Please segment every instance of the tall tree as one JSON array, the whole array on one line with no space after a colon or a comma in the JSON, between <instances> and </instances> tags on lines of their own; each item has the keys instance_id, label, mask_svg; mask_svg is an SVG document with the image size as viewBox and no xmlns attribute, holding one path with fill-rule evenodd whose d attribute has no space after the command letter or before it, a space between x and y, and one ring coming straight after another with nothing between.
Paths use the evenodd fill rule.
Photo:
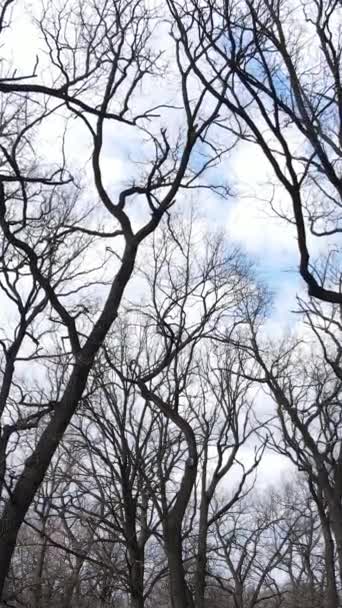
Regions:
<instances>
[{"instance_id":1,"label":"tall tree","mask_svg":"<svg viewBox=\"0 0 342 608\"><path fill-rule=\"evenodd\" d=\"M291 459L298 469L303 472L320 517L325 546L325 553L328 588L328 605L334 608L339 605L334 556L336 550L340 584L342 583L341 566L341 511L342 507L341 478L341 418L340 397L342 388L338 362L340 354L338 334L332 335L330 329L335 323L331 305L322 305L311 302L307 306L303 301L301 305L309 327L313 332L304 333L303 328L299 336L289 337L280 344L264 338L251 317L251 336L246 347L259 366L259 371L255 376L274 399L277 413L274 424L269 429L269 438L275 450ZM337 353L332 349L330 339L336 340Z\"/></svg>"},{"instance_id":2,"label":"tall tree","mask_svg":"<svg viewBox=\"0 0 342 608\"><path fill-rule=\"evenodd\" d=\"M341 250L337 240L341 230L341 216L342 182L340 169L342 156L342 85L341 80L342 34L341 3L337 0L310 0L289 2L285 0L263 0L256 2L249 0L187 0L181 3L176 0L168 0L174 37L178 40L188 66L197 82L206 87L214 99L222 103L220 120L224 133L233 133L243 140L259 147L272 168L275 176L275 189L270 197L274 210L295 227L298 245L300 274L306 284L310 295L321 300L341 304L342 298L339 285L340 271L336 280L333 258L340 260ZM278 207L276 199L279 185L285 190L291 207ZM315 240L323 253L319 262L312 259Z\"/></svg>"},{"instance_id":3,"label":"tall tree","mask_svg":"<svg viewBox=\"0 0 342 608\"><path fill-rule=\"evenodd\" d=\"M149 107L145 86L159 86L167 76L165 64L154 38L158 21L154 9L139 0L75 2L66 5L52 4L36 8L35 24L42 48L31 73L22 73L21 66L1 61L1 140L0 211L2 279L1 286L5 307L11 306L15 319L2 327L1 428L1 473L2 497L0 549L0 593L3 588L19 529L65 431L79 403L98 352L117 317L123 295L133 273L140 245L157 227L163 215L169 212L180 189L193 188L197 179L222 154L208 144L208 130L217 116L220 103L207 110L205 89L198 90L195 98L188 93L188 74L179 69L175 76L181 84L181 94L171 108L168 96L155 108ZM103 164L104 150L111 136L112 126L125 128L143 154L137 163L142 169L123 176L128 186L116 192L105 179ZM87 189L82 189L77 164L70 150L69 130L76 122L86 138L87 154L90 160ZM6 51L16 33L16 21L20 7L17 2L5 2L0 13L0 31ZM52 391L46 395L38 363L45 360L51 369L61 357L63 371ZM16 449L18 438L38 424L38 431L29 451ZM179 127L170 131L166 126L173 108ZM193 164L190 159L198 141L203 152ZM54 132L54 146L47 147L48 132ZM23 368L26 379L24 389L20 388ZM57 344L50 340L53 331Z\"/></svg>"}]
</instances>

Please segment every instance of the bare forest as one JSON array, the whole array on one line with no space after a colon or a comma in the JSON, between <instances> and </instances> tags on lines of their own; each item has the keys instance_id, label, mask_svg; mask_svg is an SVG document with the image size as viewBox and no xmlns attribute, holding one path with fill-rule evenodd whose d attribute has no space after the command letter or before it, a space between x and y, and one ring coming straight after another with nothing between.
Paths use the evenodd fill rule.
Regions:
<instances>
[{"instance_id":1,"label":"bare forest","mask_svg":"<svg viewBox=\"0 0 342 608\"><path fill-rule=\"evenodd\" d=\"M0 605L9 608L336 608L342 607L342 200L342 4L335 0L0 0ZM241 208L242 239L230 210ZM253 255L256 240L265 239L261 255ZM259 225L253 221L253 208L263 209Z\"/></svg>"}]
</instances>

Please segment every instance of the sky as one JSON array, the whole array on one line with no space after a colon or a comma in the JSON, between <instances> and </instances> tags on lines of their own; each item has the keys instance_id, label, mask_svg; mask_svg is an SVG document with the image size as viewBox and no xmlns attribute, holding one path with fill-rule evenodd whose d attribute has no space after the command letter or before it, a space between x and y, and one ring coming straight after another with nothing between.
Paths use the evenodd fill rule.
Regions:
<instances>
[{"instance_id":1,"label":"sky","mask_svg":"<svg viewBox=\"0 0 342 608\"><path fill-rule=\"evenodd\" d=\"M281 293L277 306L281 306L287 292L290 309L294 301L294 294L302 288L297 276L298 259L295 230L281 219L276 217L269 204L272 191L270 184L272 177L272 171L262 152L254 145L242 141L217 170L228 184L232 184L233 196L223 199L212 193L207 193L203 198L201 211L205 216L210 227L224 229L229 239L242 246L245 252L256 261L261 275L275 292ZM108 129L102 162L102 168L106 185L114 191L120 185L131 178L132 163L126 163L131 158L137 142L133 130L124 126L116 124ZM15 64L22 66L22 73L29 73L42 46L37 39L35 28L31 25L23 10L15 14L15 37L8 38ZM73 124L70 131L69 142L70 155L80 167L80 157L85 164L89 157L81 151L88 150L89 136L78 124ZM53 118L50 132L44 135L47 154L56 135L56 119ZM276 203L282 202L286 197L283 190L278 190L275 194ZM155 100L155 91L151 91L151 105ZM33 2L27 2L27 7L34 6Z\"/></svg>"},{"instance_id":2,"label":"sky","mask_svg":"<svg viewBox=\"0 0 342 608\"><path fill-rule=\"evenodd\" d=\"M209 191L199 196L202 206L201 211L209 228L224 231L228 242L238 245L256 264L258 276L268 285L274 294L274 301L272 311L267 323L268 330L271 336L281 335L294 327L297 321L292 312L296 306L296 295L304 293L304 287L298 275L298 258L296 236L293 227L274 215L270 207L269 201L273 193L270 183L272 176L269 165L258 148L242 141L217 170L224 180L232 185L233 195L223 198ZM137 142L131 128L114 125L107 133L102 164L105 185L114 194L131 178L136 154ZM40 53L40 44L35 36L35 32L23 12L16 13L15 38L8 39L15 63L21 66L22 73L29 73L35 62L36 53ZM75 123L70 126L68 149L71 160L79 167L87 168L89 144L89 138L82 127ZM289 471L289 464L283 458L272 453L265 456L260 468L259 475L262 485L280 480L284 473ZM56 134L56 119L54 118L42 144L40 154L50 154ZM275 199L277 203L288 205L284 191L279 189L275 193ZM172 125L173 116L170 112L167 117L169 130L178 125ZM158 96L158 91L153 90L150 94L152 106ZM185 204L181 199L177 204Z\"/></svg>"}]
</instances>

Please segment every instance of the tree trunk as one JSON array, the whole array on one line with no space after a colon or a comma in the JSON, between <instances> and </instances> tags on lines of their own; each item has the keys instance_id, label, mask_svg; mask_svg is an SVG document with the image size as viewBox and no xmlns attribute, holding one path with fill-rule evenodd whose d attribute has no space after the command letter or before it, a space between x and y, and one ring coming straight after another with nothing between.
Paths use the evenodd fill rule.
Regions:
<instances>
[{"instance_id":1,"label":"tree trunk","mask_svg":"<svg viewBox=\"0 0 342 608\"><path fill-rule=\"evenodd\" d=\"M239 608L244 608L243 593L243 587L241 582L239 582L235 584L235 588L233 598L234 596L234 607Z\"/></svg>"},{"instance_id":2,"label":"tree trunk","mask_svg":"<svg viewBox=\"0 0 342 608\"><path fill-rule=\"evenodd\" d=\"M165 416L174 422L177 427L183 432L187 443L189 457L186 463L180 485L174 505L171 511L166 514L163 528L164 538L168 560L171 602L172 608L194 608L194 603L189 589L186 582L183 560L182 549L182 526L183 520L191 495L196 479L197 474L198 458L196 440L195 435L191 426L177 411L170 408L158 395L147 389L146 385L142 381L138 381L138 385L140 389L142 396L154 402Z\"/></svg>"},{"instance_id":3,"label":"tree trunk","mask_svg":"<svg viewBox=\"0 0 342 608\"><path fill-rule=\"evenodd\" d=\"M338 568L339 572L340 582L342 585L342 510L340 506L333 505L333 506L330 510L331 522L331 526L335 540L337 556L338 560Z\"/></svg>"},{"instance_id":4,"label":"tree trunk","mask_svg":"<svg viewBox=\"0 0 342 608\"><path fill-rule=\"evenodd\" d=\"M340 604L337 590L336 581L335 566L334 543L331 533L330 527L326 515L321 513L321 510L319 510L321 525L324 538L325 560L327 582L326 597L326 608L338 608Z\"/></svg>"},{"instance_id":5,"label":"tree trunk","mask_svg":"<svg viewBox=\"0 0 342 608\"><path fill-rule=\"evenodd\" d=\"M48 542L46 536L44 535L45 527L45 522L40 537L42 544L38 559L37 564L35 571L34 584L33 592L34 598L34 608L41 608L42 604L42 589L43 573L46 555Z\"/></svg>"},{"instance_id":6,"label":"tree trunk","mask_svg":"<svg viewBox=\"0 0 342 608\"><path fill-rule=\"evenodd\" d=\"M60 403L56 407L52 418L43 432L33 453L26 461L24 467L13 492L6 504L0 520L0 600L2 596L16 542L18 533L36 493L43 479L58 446L83 394L94 359L108 332L116 318L123 294L134 269L138 243L133 240L127 240L121 266L113 282L107 299L102 312L95 324L84 346L75 357L76 361Z\"/></svg>"},{"instance_id":7,"label":"tree trunk","mask_svg":"<svg viewBox=\"0 0 342 608\"><path fill-rule=\"evenodd\" d=\"M78 584L79 580L80 573L84 560L83 558L77 558L76 561L75 567L73 571L70 575L69 580L66 580L63 597L61 608L71 608L73 605L74 594Z\"/></svg>"},{"instance_id":8,"label":"tree trunk","mask_svg":"<svg viewBox=\"0 0 342 608\"><path fill-rule=\"evenodd\" d=\"M194 604L186 582L183 562L182 551L181 523L177 522L176 525L170 519L166 524L167 529L166 534L166 545L168 561L169 572L171 608L194 608Z\"/></svg>"},{"instance_id":9,"label":"tree trunk","mask_svg":"<svg viewBox=\"0 0 342 608\"><path fill-rule=\"evenodd\" d=\"M138 546L136 542L135 545L129 548L129 558L131 566L130 579L130 584L131 604L132 608L144 608L144 550L142 550Z\"/></svg>"},{"instance_id":10,"label":"tree trunk","mask_svg":"<svg viewBox=\"0 0 342 608\"><path fill-rule=\"evenodd\" d=\"M44 477L50 462L81 397L86 384L89 371L88 367L75 365L61 403L55 411L54 415L42 435L32 456L27 459L22 473L11 497L7 502L0 520L0 598L2 593L16 543L18 532L35 495Z\"/></svg>"},{"instance_id":11,"label":"tree trunk","mask_svg":"<svg viewBox=\"0 0 342 608\"><path fill-rule=\"evenodd\" d=\"M205 603L206 572L207 560L207 542L208 520L209 501L205 489L202 493L200 508L200 515L196 562L195 581L195 604L196 608L205 608Z\"/></svg>"}]
</instances>

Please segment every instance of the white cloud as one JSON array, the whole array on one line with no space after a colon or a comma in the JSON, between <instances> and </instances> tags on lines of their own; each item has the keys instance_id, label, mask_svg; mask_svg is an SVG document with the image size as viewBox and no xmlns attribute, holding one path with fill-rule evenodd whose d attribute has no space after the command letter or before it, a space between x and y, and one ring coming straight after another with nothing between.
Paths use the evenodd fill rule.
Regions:
<instances>
[{"instance_id":1,"label":"white cloud","mask_svg":"<svg viewBox=\"0 0 342 608\"><path fill-rule=\"evenodd\" d=\"M272 169L260 148L247 142L242 142L237 147L231 157L230 167L237 190L237 201L230 207L226 221L227 230L229 234L243 245L248 253L268 262L278 265L279 259L284 266L293 262L296 258L296 234L293 226L277 216L272 210L271 203L277 208L285 212L291 212L289 198L283 188L274 187L274 177Z\"/></svg>"}]
</instances>

